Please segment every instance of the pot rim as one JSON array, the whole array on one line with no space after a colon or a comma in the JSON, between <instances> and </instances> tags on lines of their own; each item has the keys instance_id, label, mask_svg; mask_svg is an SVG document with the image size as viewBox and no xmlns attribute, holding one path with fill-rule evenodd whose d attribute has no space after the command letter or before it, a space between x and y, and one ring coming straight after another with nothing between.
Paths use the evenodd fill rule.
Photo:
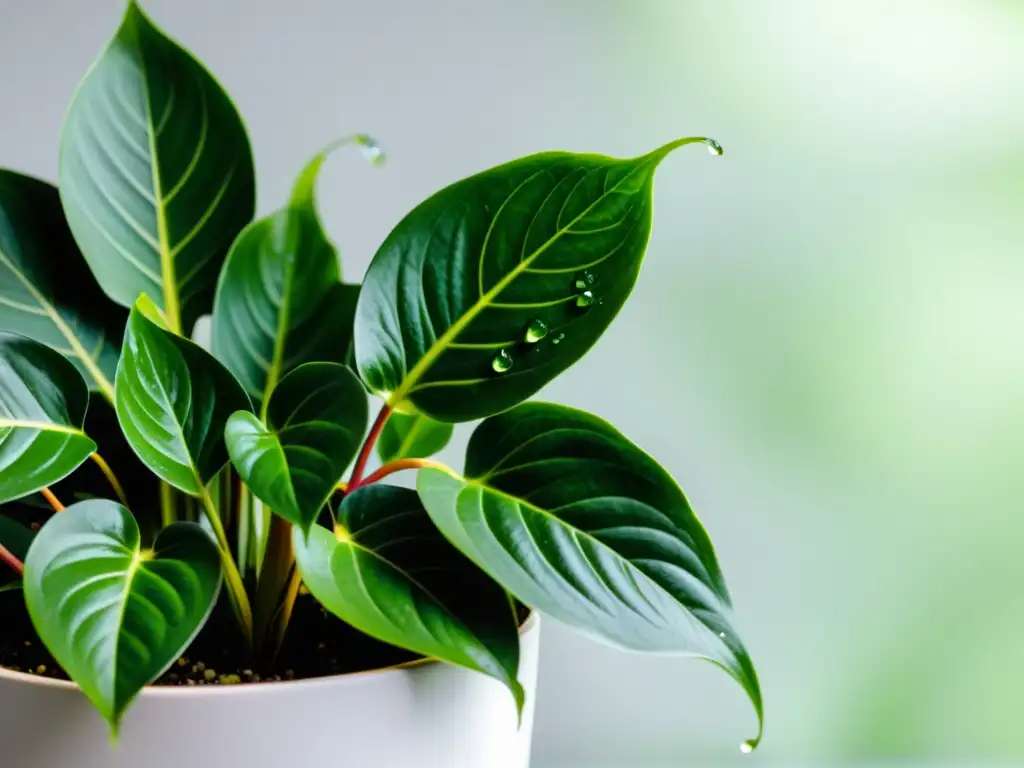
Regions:
<instances>
[{"instance_id":1,"label":"pot rim","mask_svg":"<svg viewBox=\"0 0 1024 768\"><path fill-rule=\"evenodd\" d=\"M271 693L285 686L293 689L345 684L356 684L375 676L391 673L398 673L421 667L439 665L445 663L433 658L422 658L390 666L320 677L231 685L189 686L145 686L138 695L153 698L182 698L211 695L218 696L232 696ZM80 691L79 686L72 681L42 677L8 669L0 665L0 682L5 681L61 690ZM532 610L518 629L521 637L535 631L539 625L539 616L536 610Z\"/></svg>"}]
</instances>

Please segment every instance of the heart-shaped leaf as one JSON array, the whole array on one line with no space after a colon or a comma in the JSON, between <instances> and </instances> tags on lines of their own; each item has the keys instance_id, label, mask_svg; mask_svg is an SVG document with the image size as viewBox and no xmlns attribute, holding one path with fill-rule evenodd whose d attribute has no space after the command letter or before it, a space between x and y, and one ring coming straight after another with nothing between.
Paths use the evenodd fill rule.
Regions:
<instances>
[{"instance_id":1,"label":"heart-shaped leaf","mask_svg":"<svg viewBox=\"0 0 1024 768\"><path fill-rule=\"evenodd\" d=\"M117 302L130 308L143 291L153 296L166 315L171 331L188 333L198 315L210 310L219 269L232 242L254 213L254 173L250 145L239 115L224 91L196 59L164 35L131 0L117 34L81 82L62 127L59 176L61 197L71 229L100 286Z\"/></svg>"},{"instance_id":2,"label":"heart-shaped leaf","mask_svg":"<svg viewBox=\"0 0 1024 768\"><path fill-rule=\"evenodd\" d=\"M220 556L211 538L198 524L179 522L164 528L150 551L141 548L138 528L128 510L108 500L91 500L72 505L46 523L30 547L25 564L24 587L26 603L37 633L61 666L90 699L116 732L121 717L140 689L159 677L192 641L213 609L221 583Z\"/></svg>"},{"instance_id":3,"label":"heart-shaped leaf","mask_svg":"<svg viewBox=\"0 0 1024 768\"><path fill-rule=\"evenodd\" d=\"M242 387L218 360L194 343L161 328L146 315L156 311L144 295L130 313L115 383L115 405L118 418L126 439L140 459L164 481L193 496L201 496L204 487L228 460L224 439L224 426L232 412L251 409L251 405Z\"/></svg>"},{"instance_id":4,"label":"heart-shaped leaf","mask_svg":"<svg viewBox=\"0 0 1024 768\"><path fill-rule=\"evenodd\" d=\"M82 429L89 400L88 387L75 366L64 356L40 343L23 336L0 332L0 503L33 493L58 481L72 472L97 448L94 443Z\"/></svg>"},{"instance_id":5,"label":"heart-shaped leaf","mask_svg":"<svg viewBox=\"0 0 1024 768\"><path fill-rule=\"evenodd\" d=\"M474 432L468 445L465 478L434 469L419 471L418 490L430 517L450 541L522 602L611 643L632 650L693 655L709 659L726 669L746 690L761 720L762 699L754 667L732 624L730 599L708 535L675 482L657 463L607 423L581 411L551 404L529 403L484 421Z\"/></svg>"},{"instance_id":6,"label":"heart-shaped leaf","mask_svg":"<svg viewBox=\"0 0 1024 768\"><path fill-rule=\"evenodd\" d=\"M267 404L265 424L250 412L233 413L226 424L225 439L230 457L240 476L256 497L276 513L306 531L315 520L358 450L367 424L367 397L360 381L350 369L335 363L306 363L289 372L274 389Z\"/></svg>"},{"instance_id":7,"label":"heart-shaped leaf","mask_svg":"<svg viewBox=\"0 0 1024 768\"><path fill-rule=\"evenodd\" d=\"M317 211L314 192L319 171L331 150L343 144L356 142L366 148L377 146L366 136L357 136L329 146L310 161L300 175L288 205L248 226L230 249L218 286L212 322L212 346L214 354L233 372L253 398L261 401L284 375L296 366L308 361L347 362L351 351L352 328L359 285L342 285L337 251L324 232Z\"/></svg>"},{"instance_id":8,"label":"heart-shaped leaf","mask_svg":"<svg viewBox=\"0 0 1024 768\"><path fill-rule=\"evenodd\" d=\"M58 350L74 363L85 376L90 388L101 391L108 400L113 400L113 379L127 313L104 295L84 262L64 218L57 189L51 184L11 171L0 169L0 329L25 335Z\"/></svg>"},{"instance_id":9,"label":"heart-shaped leaf","mask_svg":"<svg viewBox=\"0 0 1024 768\"><path fill-rule=\"evenodd\" d=\"M637 279L650 231L653 177L658 164L675 147L705 139L682 139L637 159L621 160L603 156L553 152L530 156L489 170L449 186L419 205L398 224L379 249L365 276L356 314L356 360L362 379L394 408L411 406L439 421L467 421L500 412L529 397L582 356L597 340L625 302Z\"/></svg>"},{"instance_id":10,"label":"heart-shaped leaf","mask_svg":"<svg viewBox=\"0 0 1024 768\"><path fill-rule=\"evenodd\" d=\"M375 483L346 495L339 509L337 526L333 532L319 526L312 527L306 537L296 529L292 538L297 562L306 586L324 607L350 625L379 640L456 665L479 671L503 682L512 692L521 711L525 693L516 678L519 656L516 618L508 596L443 539L428 517L414 491Z\"/></svg>"},{"instance_id":11,"label":"heart-shaped leaf","mask_svg":"<svg viewBox=\"0 0 1024 768\"><path fill-rule=\"evenodd\" d=\"M392 413L386 422L377 443L378 452L382 462L388 462L404 458L426 458L439 452L447 445L455 429L451 423L438 422L423 414L414 414Z\"/></svg>"}]
</instances>

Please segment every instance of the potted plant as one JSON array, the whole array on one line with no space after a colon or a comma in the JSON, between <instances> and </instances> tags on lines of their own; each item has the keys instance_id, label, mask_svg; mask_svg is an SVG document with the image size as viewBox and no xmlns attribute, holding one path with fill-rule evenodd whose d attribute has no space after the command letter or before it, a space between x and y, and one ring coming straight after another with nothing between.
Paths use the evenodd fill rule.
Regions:
<instances>
[{"instance_id":1,"label":"potted plant","mask_svg":"<svg viewBox=\"0 0 1024 768\"><path fill-rule=\"evenodd\" d=\"M557 151L532 155L455 182L418 205L388 235L360 284L342 282L337 254L321 227L314 199L318 172L331 150L348 142L378 161L381 151L364 135L337 142L304 167L284 207L254 221L254 169L243 121L223 89L196 59L162 33L132 1L114 38L79 85L62 128L58 187L13 171L0 170L0 763L11 768L254 765L332 762L371 766L523 766L528 755L537 667L538 611L627 650L703 656L741 683L761 720L761 697L754 667L732 623L730 599L709 538L672 477L605 420L530 397L585 354L615 317L636 282L651 226L653 174L675 148L696 142L722 153L710 138L684 138L631 160ZM461 472L432 460L458 423L476 421ZM191 340L197 318L212 314L210 351ZM416 489L391 484L405 470Z\"/></svg>"}]
</instances>

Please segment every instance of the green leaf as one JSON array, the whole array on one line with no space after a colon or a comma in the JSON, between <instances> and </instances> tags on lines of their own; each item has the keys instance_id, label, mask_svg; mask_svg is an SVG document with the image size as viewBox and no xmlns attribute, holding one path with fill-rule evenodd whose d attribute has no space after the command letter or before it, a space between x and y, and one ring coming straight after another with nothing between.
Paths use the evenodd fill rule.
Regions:
<instances>
[{"instance_id":1,"label":"green leaf","mask_svg":"<svg viewBox=\"0 0 1024 768\"><path fill-rule=\"evenodd\" d=\"M78 250L64 217L57 189L49 183L8 170L0 169L0 329L25 335L58 350L77 365L92 389L99 390L110 400L113 396L113 379L127 313L103 294Z\"/></svg>"},{"instance_id":2,"label":"green leaf","mask_svg":"<svg viewBox=\"0 0 1024 768\"><path fill-rule=\"evenodd\" d=\"M0 503L30 494L57 482L75 470L97 447L82 430L89 399L88 387L75 366L64 356L40 343L22 336L0 332Z\"/></svg>"},{"instance_id":3,"label":"green leaf","mask_svg":"<svg viewBox=\"0 0 1024 768\"><path fill-rule=\"evenodd\" d=\"M168 38L131 1L118 32L81 82L62 127L59 176L61 197L72 232L100 285L116 302L131 308L140 292L151 294L164 312L172 331L188 333L198 316L210 310L216 279L228 248L254 214L254 172L250 146L240 116L222 88L194 57Z\"/></svg>"},{"instance_id":4,"label":"green leaf","mask_svg":"<svg viewBox=\"0 0 1024 768\"><path fill-rule=\"evenodd\" d=\"M450 423L438 422L422 414L414 414L392 413L388 419L382 431L377 444L379 456L384 463L404 458L425 458L440 452L447 444L451 438L454 428Z\"/></svg>"},{"instance_id":5,"label":"green leaf","mask_svg":"<svg viewBox=\"0 0 1024 768\"><path fill-rule=\"evenodd\" d=\"M378 147L368 136L358 135L338 140L315 156L300 173L288 205L250 225L232 246L219 281L213 315L212 347L215 355L227 365L254 399L261 400L289 370L307 361L348 363L352 350L352 331L359 286L342 284L337 250L326 235L317 212L316 186L320 170L331 152L346 144L357 144L374 163L382 157Z\"/></svg>"},{"instance_id":6,"label":"green leaf","mask_svg":"<svg viewBox=\"0 0 1024 768\"><path fill-rule=\"evenodd\" d=\"M358 489L345 497L338 512L338 523L334 533L315 525L306 537L297 529L292 536L296 559L305 584L323 606L344 621L378 640L495 677L510 689L521 712L525 693L516 679L519 655L516 618L507 595L445 541L424 511L414 490L376 484Z\"/></svg>"},{"instance_id":7,"label":"green leaf","mask_svg":"<svg viewBox=\"0 0 1024 768\"><path fill-rule=\"evenodd\" d=\"M141 460L164 481L193 496L201 496L204 487L228 460L224 439L224 426L232 412L251 409L251 405L242 387L216 358L192 342L163 329L146 317L147 297L143 296L130 313L115 383L115 406L119 422L129 444Z\"/></svg>"},{"instance_id":8,"label":"green leaf","mask_svg":"<svg viewBox=\"0 0 1024 768\"><path fill-rule=\"evenodd\" d=\"M663 158L678 145L708 140L684 138L637 159L621 160L603 156L553 152L533 155L489 170L449 186L419 205L398 224L378 251L365 276L356 315L356 361L363 380L395 408L412 407L439 421L467 421L500 412L529 397L582 356L597 340L624 304L637 279L651 227L653 173Z\"/></svg>"},{"instance_id":9,"label":"green leaf","mask_svg":"<svg viewBox=\"0 0 1024 768\"><path fill-rule=\"evenodd\" d=\"M675 481L656 462L607 423L581 411L551 404L529 403L484 421L474 432L468 445L465 478L432 468L419 471L418 491L431 518L451 542L521 601L565 623L630 650L693 655L709 659L727 670L748 692L760 720L763 708L757 676L748 654L733 627L730 600L710 540Z\"/></svg>"},{"instance_id":10,"label":"green leaf","mask_svg":"<svg viewBox=\"0 0 1024 768\"><path fill-rule=\"evenodd\" d=\"M274 389L269 399L265 424L249 412L233 413L226 424L225 439L230 457L240 476L256 497L276 513L306 531L314 522L358 450L366 429L368 416L366 392L352 370L335 363L306 363L289 372Z\"/></svg>"},{"instance_id":11,"label":"green leaf","mask_svg":"<svg viewBox=\"0 0 1024 768\"><path fill-rule=\"evenodd\" d=\"M115 735L123 713L141 689L159 677L189 645L213 609L221 584L220 556L210 536L197 524L180 522L163 529L151 550L142 550L137 526L129 511L109 500L92 500L72 505L45 524L27 553L24 582L25 599L32 621L41 639L72 680L76 682L110 724Z\"/></svg>"}]
</instances>

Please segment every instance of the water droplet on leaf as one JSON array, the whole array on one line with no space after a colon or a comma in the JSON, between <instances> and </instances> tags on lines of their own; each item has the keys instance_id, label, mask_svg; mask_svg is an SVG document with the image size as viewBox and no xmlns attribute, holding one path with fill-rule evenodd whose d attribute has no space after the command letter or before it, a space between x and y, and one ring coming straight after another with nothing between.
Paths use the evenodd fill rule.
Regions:
<instances>
[{"instance_id":1,"label":"water droplet on leaf","mask_svg":"<svg viewBox=\"0 0 1024 768\"><path fill-rule=\"evenodd\" d=\"M511 369L513 365L513 359L510 353L505 349L503 349L495 355L491 363L493 370L498 373L504 373Z\"/></svg>"},{"instance_id":2,"label":"water droplet on leaf","mask_svg":"<svg viewBox=\"0 0 1024 768\"><path fill-rule=\"evenodd\" d=\"M748 740L743 742L740 746L740 751L744 754L749 754L753 752L756 746L756 742L753 740Z\"/></svg>"},{"instance_id":3,"label":"water droplet on leaf","mask_svg":"<svg viewBox=\"0 0 1024 768\"><path fill-rule=\"evenodd\" d=\"M544 338L548 333L548 326L541 319L534 319L528 325L525 332L525 342L533 344Z\"/></svg>"},{"instance_id":4,"label":"water droplet on leaf","mask_svg":"<svg viewBox=\"0 0 1024 768\"><path fill-rule=\"evenodd\" d=\"M588 308L594 304L595 300L593 292L589 290L585 290L576 297L576 306L580 308Z\"/></svg>"},{"instance_id":5,"label":"water droplet on leaf","mask_svg":"<svg viewBox=\"0 0 1024 768\"><path fill-rule=\"evenodd\" d=\"M725 639L726 637L726 633L722 632L720 632L719 635L720 638Z\"/></svg>"},{"instance_id":6,"label":"water droplet on leaf","mask_svg":"<svg viewBox=\"0 0 1024 768\"><path fill-rule=\"evenodd\" d=\"M364 156L368 160L375 165L379 165L383 163L385 159L384 153L377 141L370 136L365 134L359 134L354 137L354 143L358 144Z\"/></svg>"},{"instance_id":7,"label":"water droplet on leaf","mask_svg":"<svg viewBox=\"0 0 1024 768\"><path fill-rule=\"evenodd\" d=\"M721 145L716 141L714 139L706 138L703 143L707 146L709 153L715 156L721 156L724 151Z\"/></svg>"},{"instance_id":8,"label":"water droplet on leaf","mask_svg":"<svg viewBox=\"0 0 1024 768\"><path fill-rule=\"evenodd\" d=\"M579 291L585 290L588 286L586 281L582 278L575 279L575 289Z\"/></svg>"},{"instance_id":9,"label":"water droplet on leaf","mask_svg":"<svg viewBox=\"0 0 1024 768\"><path fill-rule=\"evenodd\" d=\"M565 334L563 333L559 333L559 335L552 340L552 343L557 345L558 344L565 338Z\"/></svg>"}]
</instances>

